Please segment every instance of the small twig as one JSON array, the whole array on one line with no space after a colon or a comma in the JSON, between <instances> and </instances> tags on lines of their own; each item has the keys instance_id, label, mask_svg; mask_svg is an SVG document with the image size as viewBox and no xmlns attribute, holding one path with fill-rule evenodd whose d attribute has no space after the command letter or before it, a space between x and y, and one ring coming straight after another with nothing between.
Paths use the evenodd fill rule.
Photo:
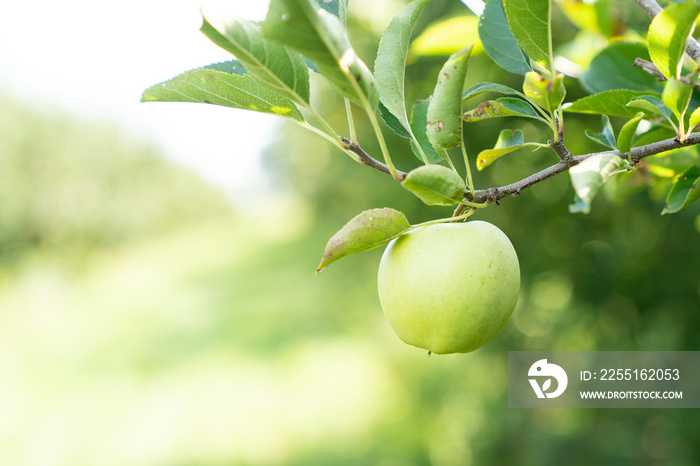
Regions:
<instances>
[{"instance_id":1,"label":"small twig","mask_svg":"<svg viewBox=\"0 0 700 466\"><path fill-rule=\"evenodd\" d=\"M569 166L574 165L573 161L574 159L572 155L565 146L563 136L563 131L558 130L559 134L558 140L549 141L549 145L559 157L561 161Z\"/></svg>"},{"instance_id":2,"label":"small twig","mask_svg":"<svg viewBox=\"0 0 700 466\"><path fill-rule=\"evenodd\" d=\"M652 62L640 58L636 58L632 65L641 69L652 76L656 78L660 81L666 81L667 79L658 69ZM691 85L691 80L685 77L680 77L680 81L687 85ZM700 88L700 82L696 82L694 85L695 88Z\"/></svg>"},{"instance_id":3,"label":"small twig","mask_svg":"<svg viewBox=\"0 0 700 466\"><path fill-rule=\"evenodd\" d=\"M477 190L473 198L469 192L465 192L465 199L471 202L487 202L498 203L500 199L509 196L514 196L520 194L523 190L557 174L564 172L573 165L562 161L541 171L527 177L517 182L501 187L495 187L483 190Z\"/></svg>"},{"instance_id":4,"label":"small twig","mask_svg":"<svg viewBox=\"0 0 700 466\"><path fill-rule=\"evenodd\" d=\"M663 11L663 8L654 0L633 0L651 19ZM693 60L700 65L700 43L691 36L688 40L686 48L686 51Z\"/></svg>"},{"instance_id":5,"label":"small twig","mask_svg":"<svg viewBox=\"0 0 700 466\"><path fill-rule=\"evenodd\" d=\"M640 160L648 156L653 155L670 150L688 146L700 144L700 132L695 132L689 134L685 140L681 142L676 138L672 138L652 143L631 149L629 159L632 164L636 164Z\"/></svg>"},{"instance_id":6,"label":"small twig","mask_svg":"<svg viewBox=\"0 0 700 466\"><path fill-rule=\"evenodd\" d=\"M342 136L341 140L347 149L358 155L362 164L366 165L385 173L391 175L391 171L387 165L375 159L368 154L356 143ZM407 173L397 170L397 174L401 179L397 181L401 181L406 178Z\"/></svg>"},{"instance_id":7,"label":"small twig","mask_svg":"<svg viewBox=\"0 0 700 466\"><path fill-rule=\"evenodd\" d=\"M652 18L654 17L663 11L663 8L654 0L633 0L648 16Z\"/></svg>"},{"instance_id":8,"label":"small twig","mask_svg":"<svg viewBox=\"0 0 700 466\"><path fill-rule=\"evenodd\" d=\"M484 202L496 202L505 197L519 194L525 189L553 176L566 171L571 167L590 157L606 153L612 153L629 160L634 165L640 160L646 157L681 147L700 144L700 132L691 133L682 143L677 138L672 138L630 149L630 154L623 154L617 151L612 151L593 153L577 156L572 156L572 162L568 163L563 161L544 169L517 182L508 185L481 190L477 190L473 198L469 192L465 192L465 199L471 202L479 203Z\"/></svg>"},{"instance_id":9,"label":"small twig","mask_svg":"<svg viewBox=\"0 0 700 466\"><path fill-rule=\"evenodd\" d=\"M666 81L667 79L665 75L657 68L655 64L647 60L636 57L633 63L633 66L640 68L648 74L654 77L659 81Z\"/></svg>"},{"instance_id":10,"label":"small twig","mask_svg":"<svg viewBox=\"0 0 700 466\"><path fill-rule=\"evenodd\" d=\"M576 156L572 155L565 146L562 138L557 142L550 142L550 146L557 153L561 161L521 180L508 185L479 190L475 191L473 196L468 189L463 197L466 202L481 203L489 202L499 204L500 199L510 196L518 195L524 190L551 177L566 171L573 166L592 156L612 153L630 161L633 166L637 164L643 158L663 152L687 146L700 144L700 132L689 133L687 138L682 142L676 138L672 138L633 148L627 153L623 154L618 151L609 151L592 153ZM387 166L370 156L357 144L346 138L340 137L347 149L359 156L361 163L384 173L391 175ZM455 211L455 216L461 215L467 207L460 204ZM406 172L398 171L402 181L406 176Z\"/></svg>"}]
</instances>

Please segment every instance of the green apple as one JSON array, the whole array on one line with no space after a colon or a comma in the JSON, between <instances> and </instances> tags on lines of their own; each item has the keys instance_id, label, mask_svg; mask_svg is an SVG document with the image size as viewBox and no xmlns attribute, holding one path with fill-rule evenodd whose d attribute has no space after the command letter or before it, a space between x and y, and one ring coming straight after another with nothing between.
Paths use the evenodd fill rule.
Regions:
<instances>
[{"instance_id":1,"label":"green apple","mask_svg":"<svg viewBox=\"0 0 700 466\"><path fill-rule=\"evenodd\" d=\"M378 275L379 298L386 317L399 338L409 344L439 354L470 352L480 347L494 336L505 324L512 313L518 299L520 283L519 263L515 250L506 235L494 225L483 221L470 221L466 223L453 223L429 225L409 232L390 242L381 259Z\"/></svg>"}]
</instances>

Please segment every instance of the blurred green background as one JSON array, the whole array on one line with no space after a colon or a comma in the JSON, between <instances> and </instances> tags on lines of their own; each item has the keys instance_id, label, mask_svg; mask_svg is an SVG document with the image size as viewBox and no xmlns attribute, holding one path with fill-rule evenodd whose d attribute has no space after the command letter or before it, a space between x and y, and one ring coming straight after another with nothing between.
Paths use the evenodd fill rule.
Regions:
<instances>
[{"instance_id":1,"label":"blurred green background","mask_svg":"<svg viewBox=\"0 0 700 466\"><path fill-rule=\"evenodd\" d=\"M281 126L264 159L279 200L265 211L240 215L216 188L113 127L80 121L64 114L40 112L5 95L0 103L0 464L33 466L358 465L583 465L598 464L695 465L700 457L700 418L694 410L580 409L523 410L507 408L507 350L700 350L700 219L697 205L674 215L659 215L669 186L644 169L611 182L586 217L567 213L574 194L564 174L476 214L500 227L512 240L520 258L523 288L515 313L501 333L474 354L435 357L399 342L383 318L374 283L381 249L347 258L314 277L326 240L350 218L365 209L387 206L404 211L412 223L451 214L450 208L427 208L385 175L357 165L318 138L295 127ZM554 155L544 151L513 153L475 176L479 188L509 183L552 163ZM492 145L503 126L522 128L531 139L547 140L541 129L512 119L467 125L468 150L473 154ZM445 55L422 57L409 67L409 99L427 98ZM361 56L371 65L380 31L375 18L362 17L359 8L350 19L351 37ZM520 78L499 70L482 53L471 60L469 79L520 86ZM569 148L576 154L602 149L580 137L585 128L598 128L600 119L571 117L566 122ZM344 104L318 78L315 103L336 127L343 128ZM419 31L443 17L466 14L460 2L434 1L419 23ZM405 142L386 131L397 165L405 171L419 164ZM559 13L555 25L558 39L571 50L582 52L572 25ZM632 34L645 28L645 17L612 1ZM373 155L379 152L364 121L359 119L361 144ZM574 79L568 81L569 101L584 94ZM664 153L648 165L671 163ZM387 2L389 16L403 3ZM694 149L683 157L698 160Z\"/></svg>"}]
</instances>

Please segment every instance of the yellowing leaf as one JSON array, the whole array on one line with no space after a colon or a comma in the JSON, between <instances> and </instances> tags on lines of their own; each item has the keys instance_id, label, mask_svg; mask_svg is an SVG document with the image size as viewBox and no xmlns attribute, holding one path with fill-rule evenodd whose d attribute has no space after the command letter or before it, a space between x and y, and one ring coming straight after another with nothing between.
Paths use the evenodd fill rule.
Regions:
<instances>
[{"instance_id":1,"label":"yellowing leaf","mask_svg":"<svg viewBox=\"0 0 700 466\"><path fill-rule=\"evenodd\" d=\"M502 130L493 149L483 150L477 157L477 169L481 170L502 156L526 146L539 146L539 144L533 143L523 143L523 132L518 129L505 129L507 130Z\"/></svg>"},{"instance_id":2,"label":"yellowing leaf","mask_svg":"<svg viewBox=\"0 0 700 466\"><path fill-rule=\"evenodd\" d=\"M462 117L465 122L474 122L487 119L511 116L517 116L538 119L545 121L540 117L532 106L527 101L516 98L505 97L500 99L486 101L478 105L475 109L465 112Z\"/></svg>"}]
</instances>

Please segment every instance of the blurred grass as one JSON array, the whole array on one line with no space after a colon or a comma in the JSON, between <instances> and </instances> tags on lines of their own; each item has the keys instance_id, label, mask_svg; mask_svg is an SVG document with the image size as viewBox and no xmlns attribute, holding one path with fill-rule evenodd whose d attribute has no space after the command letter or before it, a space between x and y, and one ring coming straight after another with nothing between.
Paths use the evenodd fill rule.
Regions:
<instances>
[{"instance_id":1,"label":"blurred grass","mask_svg":"<svg viewBox=\"0 0 700 466\"><path fill-rule=\"evenodd\" d=\"M307 288L315 270L298 265L259 277L270 251L282 253L294 245L294 221L286 218L284 231L227 219L96 256L83 274L74 278L44 267L29 267L5 284L0 295L0 308L4 310L1 334L4 373L13 383L4 386L2 398L6 404L0 450L7 464L43 464L34 454L47 457L55 464L188 464L188 457L197 465L238 460L259 463L287 458L305 438L326 435L334 421L345 436L352 427L361 435L380 407L371 402L372 394L382 393L387 382L386 370L351 336L329 339L326 330L301 342L291 340L289 334L305 334L298 327L317 327L313 303L306 302L313 315L302 316L304 309L278 305L286 301L304 303L295 293Z\"/></svg>"},{"instance_id":2,"label":"blurred grass","mask_svg":"<svg viewBox=\"0 0 700 466\"><path fill-rule=\"evenodd\" d=\"M3 421L0 425L0 461L10 464L84 465L297 464L354 464L360 458L384 458L384 464L401 464L401 456L408 462L420 444L406 445L405 421L414 422L412 408L424 396L441 398L455 387L428 386L425 393L412 393L410 380L421 375L414 370L439 371L444 377L465 363L457 359L428 359L423 350L411 349L397 341L383 320L372 285L374 269L356 260L347 274L313 276L317 258L307 252L318 247L317 235L309 235L309 220L292 207L285 215L265 222L231 218L204 223L94 254L78 275L40 261L29 263L4 280L0 293L0 367L6 381L0 390ZM434 433L427 440L442 449L445 439L459 443L453 431L438 420L445 419L460 431L478 431L478 424L457 422L471 408L481 409L463 395L449 395L456 398L427 419ZM418 425L407 429L414 442L424 434ZM505 384L504 368L492 383ZM377 436L390 438L388 446L376 441ZM484 388L491 384L491 377L478 383Z\"/></svg>"},{"instance_id":3,"label":"blurred grass","mask_svg":"<svg viewBox=\"0 0 700 466\"><path fill-rule=\"evenodd\" d=\"M409 423L422 396L445 392L440 385L415 393L409 382L416 377L414 357L418 356L424 368L449 374L465 362L455 359L428 359L423 351L404 346L391 332L381 314L373 282L380 250L367 254L365 259L351 258L340 273L313 275L328 233L303 202L280 201L278 215L243 219L229 211L214 190L141 148L134 153L115 143L111 131L72 120L45 142L32 140L37 131L51 131L56 117L38 115L12 103L3 107L3 116L18 143L5 145L1 159L34 188L3 199L26 207L2 211L3 217L21 223L50 214L55 220L26 229L5 230L0 242L6 249L0 283L0 463L29 465L352 464L362 460L387 464L409 464L417 457L426 457L425 442L441 446L444 437L459 443L453 432L429 416L435 434L424 440L422 427ZM78 198L99 192L97 199L58 209L62 187L74 189ZM60 140L91 134L96 139L72 146ZM450 406L463 411L475 403L458 396ZM197 209L187 209L188 202L195 202ZM49 210L32 210L47 203ZM150 180L142 189L138 179Z\"/></svg>"}]
</instances>

